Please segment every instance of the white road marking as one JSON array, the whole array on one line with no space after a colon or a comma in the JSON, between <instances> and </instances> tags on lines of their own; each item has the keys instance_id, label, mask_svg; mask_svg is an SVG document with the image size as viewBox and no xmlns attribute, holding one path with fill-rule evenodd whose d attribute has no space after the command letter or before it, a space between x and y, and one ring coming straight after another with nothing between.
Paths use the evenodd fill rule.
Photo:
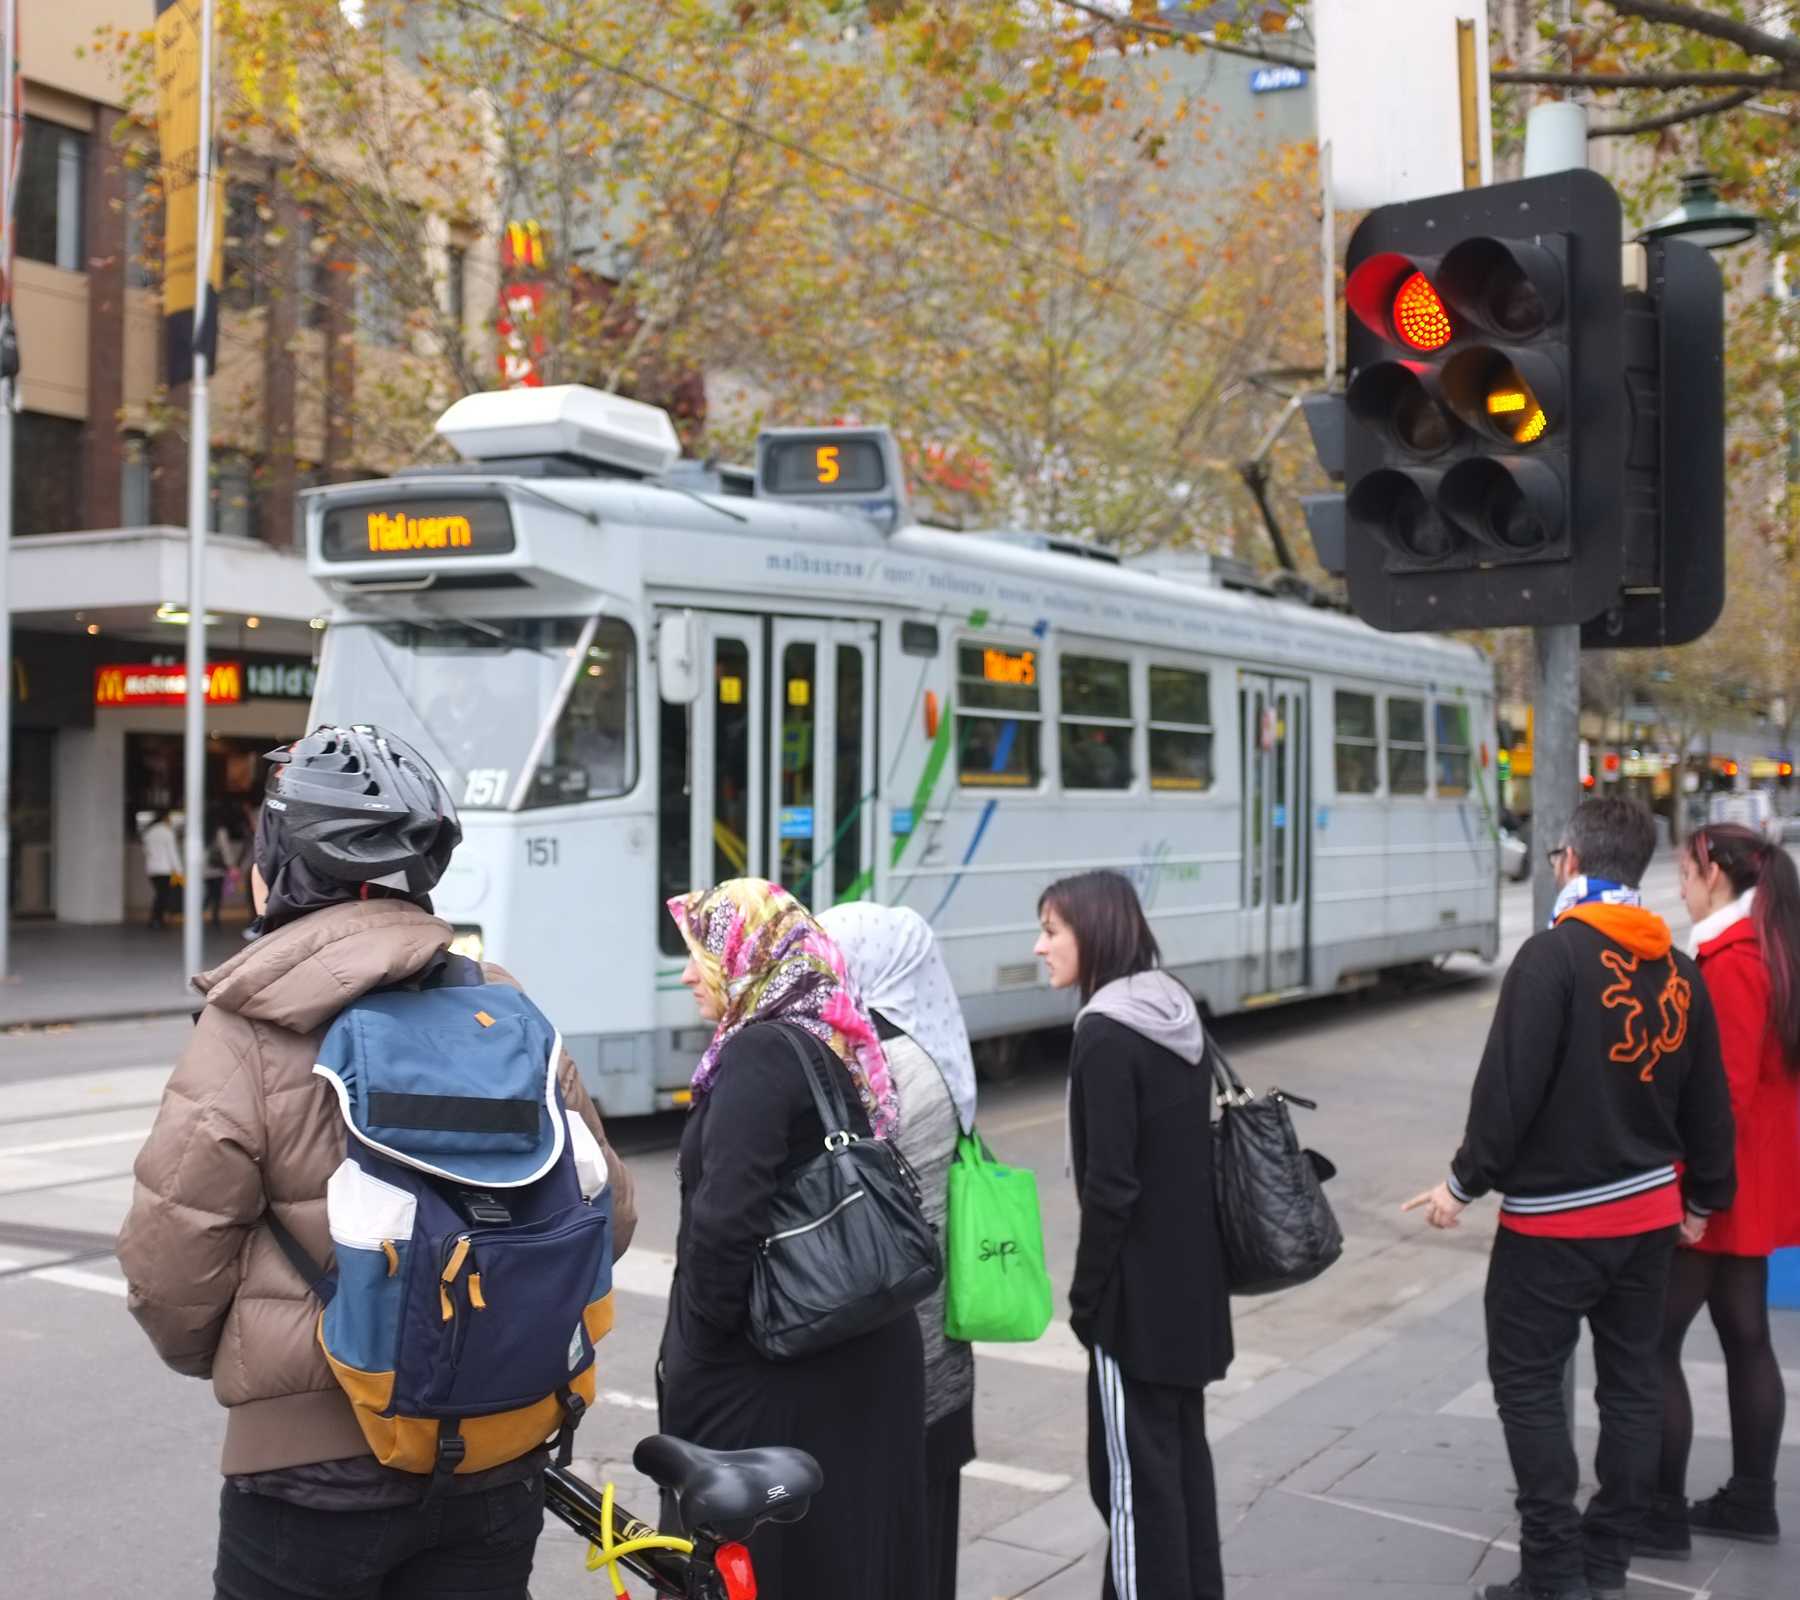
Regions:
<instances>
[{"instance_id":1,"label":"white road marking","mask_svg":"<svg viewBox=\"0 0 1800 1600\"><path fill-rule=\"evenodd\" d=\"M33 1272L20 1275L69 1287L125 1298L129 1292L125 1279L71 1267L52 1266Z\"/></svg>"},{"instance_id":2,"label":"white road marking","mask_svg":"<svg viewBox=\"0 0 1800 1600\"><path fill-rule=\"evenodd\" d=\"M1692 1396L1697 1436L1730 1439L1726 1370L1723 1362L1687 1359L1683 1363ZM1480 1380L1440 1407L1438 1414L1484 1420L1498 1418L1490 1382ZM1783 1368L1782 1375L1789 1402L1781 1444L1789 1447L1800 1446L1800 1369ZM1591 1387L1583 1386L1577 1394L1576 1423L1584 1427L1598 1427L1599 1413Z\"/></svg>"},{"instance_id":3,"label":"white road marking","mask_svg":"<svg viewBox=\"0 0 1800 1600\"><path fill-rule=\"evenodd\" d=\"M0 1160L40 1155L128 1142L143 1143L151 1131L151 1125L147 1124L140 1127L108 1133L46 1141L29 1145L0 1146Z\"/></svg>"},{"instance_id":4,"label":"white road marking","mask_svg":"<svg viewBox=\"0 0 1800 1600\"><path fill-rule=\"evenodd\" d=\"M1042 1494L1054 1494L1070 1486L1072 1479L1068 1476L978 1459L965 1465L962 1470L964 1476ZM602 1404L653 1413L659 1409L655 1400L615 1390L602 1390L599 1397Z\"/></svg>"},{"instance_id":5,"label":"white road marking","mask_svg":"<svg viewBox=\"0 0 1800 1600\"><path fill-rule=\"evenodd\" d=\"M961 1470L964 1477L997 1483L1041 1494L1054 1494L1068 1487L1073 1480L1067 1475L1049 1473L977 1459L966 1464Z\"/></svg>"},{"instance_id":6,"label":"white road marking","mask_svg":"<svg viewBox=\"0 0 1800 1600\"><path fill-rule=\"evenodd\" d=\"M123 1298L129 1292L124 1278L51 1262L35 1268L26 1262L8 1258L0 1258L0 1274L9 1275L0 1282L35 1279Z\"/></svg>"},{"instance_id":7,"label":"white road marking","mask_svg":"<svg viewBox=\"0 0 1800 1600\"><path fill-rule=\"evenodd\" d=\"M1350 1511L1483 1545L1501 1553L1519 1554L1519 1546L1513 1542L1495 1539L1476 1532L1334 1497L1277 1486L1281 1493L1319 1504ZM1712 1600L1712 1591L1650 1576L1634 1569L1630 1575L1631 1582L1690 1596L1694 1600Z\"/></svg>"}]
</instances>

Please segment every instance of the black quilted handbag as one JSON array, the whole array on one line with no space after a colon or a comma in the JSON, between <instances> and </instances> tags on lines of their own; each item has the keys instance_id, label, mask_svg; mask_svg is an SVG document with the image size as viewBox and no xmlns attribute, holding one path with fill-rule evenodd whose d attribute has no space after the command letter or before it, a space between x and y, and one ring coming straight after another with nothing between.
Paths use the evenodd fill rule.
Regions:
<instances>
[{"instance_id":1,"label":"black quilted handbag","mask_svg":"<svg viewBox=\"0 0 1800 1600\"><path fill-rule=\"evenodd\" d=\"M1267 1095L1252 1094L1209 1038L1207 1044L1221 1113L1214 1125L1214 1179L1217 1213L1230 1292L1239 1295L1264 1294L1302 1284L1322 1274L1343 1252L1343 1235L1321 1186L1336 1170L1322 1157L1300 1146L1288 1105L1317 1109L1313 1102L1272 1089Z\"/></svg>"},{"instance_id":2,"label":"black quilted handbag","mask_svg":"<svg viewBox=\"0 0 1800 1600\"><path fill-rule=\"evenodd\" d=\"M908 1313L942 1283L944 1265L937 1235L926 1216L917 1176L892 1141L859 1138L848 1130L848 1114L834 1075L821 1071L815 1056L825 1053L819 1041L784 1024L775 1024L807 1079L825 1134L822 1150L783 1178L772 1199L770 1229L752 1262L748 1337L759 1353L772 1360L794 1360L833 1347Z\"/></svg>"}]
</instances>

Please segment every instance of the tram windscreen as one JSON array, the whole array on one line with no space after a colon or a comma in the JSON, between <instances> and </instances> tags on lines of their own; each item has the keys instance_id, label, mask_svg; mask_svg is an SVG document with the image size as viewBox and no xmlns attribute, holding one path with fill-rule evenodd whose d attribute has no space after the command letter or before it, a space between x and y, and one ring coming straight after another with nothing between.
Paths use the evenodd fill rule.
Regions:
<instances>
[{"instance_id":1,"label":"tram windscreen","mask_svg":"<svg viewBox=\"0 0 1800 1600\"><path fill-rule=\"evenodd\" d=\"M411 743L437 769L461 810L508 809L527 767L532 768L521 803L528 808L623 794L635 784L638 765L634 709L636 672L634 631L621 620L580 618L440 619L337 623L328 633L314 701L314 722L373 723Z\"/></svg>"}]
</instances>

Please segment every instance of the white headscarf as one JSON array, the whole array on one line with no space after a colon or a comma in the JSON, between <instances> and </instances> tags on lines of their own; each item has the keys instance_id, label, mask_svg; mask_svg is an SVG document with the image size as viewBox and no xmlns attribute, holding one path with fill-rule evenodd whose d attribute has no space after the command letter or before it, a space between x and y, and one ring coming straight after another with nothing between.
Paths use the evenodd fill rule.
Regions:
<instances>
[{"instance_id":1,"label":"white headscarf","mask_svg":"<svg viewBox=\"0 0 1800 1600\"><path fill-rule=\"evenodd\" d=\"M862 902L839 905L819 914L818 920L843 953L864 1006L881 1014L924 1049L942 1074L964 1132L973 1132L976 1108L976 1084L971 1048L959 1002L929 923L914 910Z\"/></svg>"}]
</instances>

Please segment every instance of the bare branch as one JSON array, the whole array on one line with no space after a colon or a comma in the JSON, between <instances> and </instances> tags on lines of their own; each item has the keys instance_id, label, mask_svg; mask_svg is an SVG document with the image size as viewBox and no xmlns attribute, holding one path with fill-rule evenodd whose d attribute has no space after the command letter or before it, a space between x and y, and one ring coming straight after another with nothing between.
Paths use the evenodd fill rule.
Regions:
<instances>
[{"instance_id":1,"label":"bare branch","mask_svg":"<svg viewBox=\"0 0 1800 1600\"><path fill-rule=\"evenodd\" d=\"M1800 66L1800 40L1784 38L1751 24L1675 0L1604 0L1608 7L1617 13L1644 21L1677 27L1734 44L1749 54L1783 62L1790 66Z\"/></svg>"},{"instance_id":2,"label":"bare branch","mask_svg":"<svg viewBox=\"0 0 1800 1600\"><path fill-rule=\"evenodd\" d=\"M1741 86L1758 88L1782 86L1789 75L1783 71L1684 71L1677 69L1664 72L1628 73L1601 73L1516 69L1492 71L1491 80L1496 83L1609 90Z\"/></svg>"},{"instance_id":3,"label":"bare branch","mask_svg":"<svg viewBox=\"0 0 1800 1600\"><path fill-rule=\"evenodd\" d=\"M1311 71L1315 64L1309 60L1252 46L1223 41L1212 35L1178 28L1169 24L1119 15L1098 4L1086 3L1082 0L1061 0L1067 9L1089 16L1119 31L1160 38L1176 43L1192 43L1217 52L1274 65L1285 65Z\"/></svg>"},{"instance_id":4,"label":"bare branch","mask_svg":"<svg viewBox=\"0 0 1800 1600\"><path fill-rule=\"evenodd\" d=\"M1693 102L1664 113L1625 123L1607 124L1591 127L1588 134L1589 139L1626 136L1656 131L1727 111L1753 98L1757 91L1749 87L1712 99Z\"/></svg>"}]
</instances>

